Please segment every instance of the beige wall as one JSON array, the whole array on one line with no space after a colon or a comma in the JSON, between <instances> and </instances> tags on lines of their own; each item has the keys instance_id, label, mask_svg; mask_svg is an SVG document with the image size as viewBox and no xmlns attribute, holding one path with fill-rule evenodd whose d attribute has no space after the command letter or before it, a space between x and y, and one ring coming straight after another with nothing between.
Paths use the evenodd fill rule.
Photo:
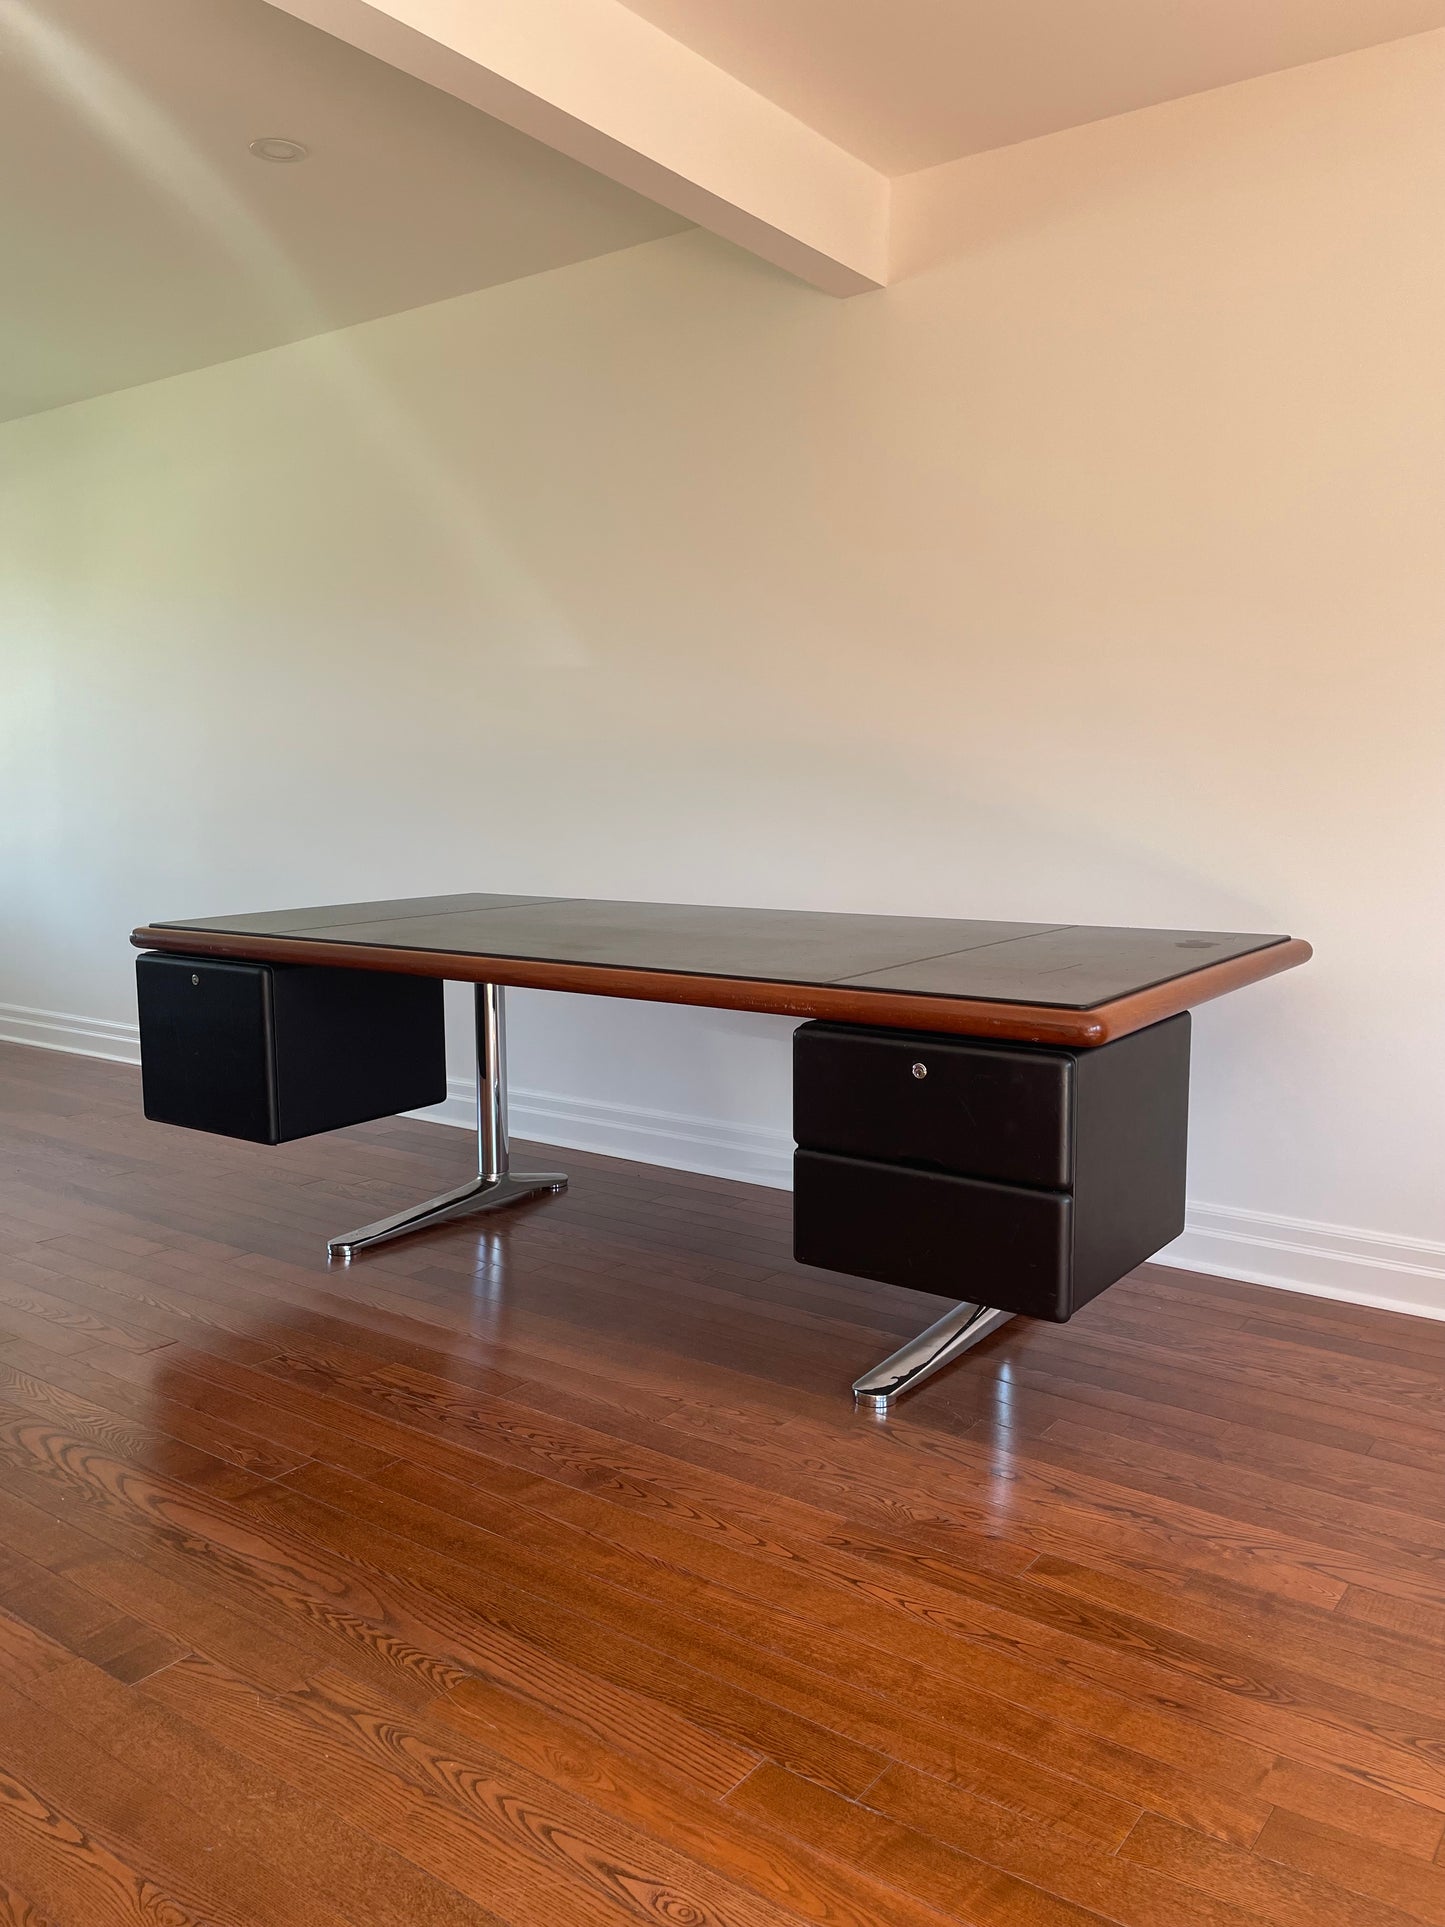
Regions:
<instances>
[{"instance_id":1,"label":"beige wall","mask_svg":"<svg viewBox=\"0 0 1445 1927\"><path fill-rule=\"evenodd\" d=\"M0 606L7 666L7 902L16 924L0 983L16 1036L78 1012L99 1036L131 1016L127 927L144 916L474 887L988 916L1297 930L1317 943L1313 966L1199 1013L1189 1256L1244 1272L1445 1308L1445 1195L1438 1168L1445 1080L1445 646L1445 36L1431 36L1228 89L919 175L897 188L908 275L890 290L836 303L697 233L17 424L0 433ZM774 1170L787 1133L787 1025L773 1020L519 997L514 1069L531 1127L734 1169Z\"/></svg>"}]
</instances>

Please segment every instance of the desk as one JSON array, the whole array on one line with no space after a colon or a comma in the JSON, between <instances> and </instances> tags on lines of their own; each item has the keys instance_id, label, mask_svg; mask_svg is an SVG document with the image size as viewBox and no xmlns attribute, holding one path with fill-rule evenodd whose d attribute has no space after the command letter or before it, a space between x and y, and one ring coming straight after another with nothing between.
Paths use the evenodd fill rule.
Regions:
<instances>
[{"instance_id":1,"label":"desk","mask_svg":"<svg viewBox=\"0 0 1445 1927\"><path fill-rule=\"evenodd\" d=\"M504 987L515 986L775 1013L808 1020L795 1039L797 1254L802 1261L953 1296L945 1276L973 1256L990 1284L856 1384L855 1394L876 1411L1017 1313L1063 1319L1182 1229L1189 1008L1308 960L1309 944L1279 935L861 915L478 894L328 906L162 922L139 928L142 1048L148 1117L273 1141L421 1105L413 1060L440 1064L440 999L400 980L459 980L477 986L478 1177L466 1186L330 1240L329 1254L346 1263L368 1247L457 1217L565 1188L562 1173L512 1171L507 1147ZM256 1100L217 1109L223 1066Z\"/></svg>"}]
</instances>

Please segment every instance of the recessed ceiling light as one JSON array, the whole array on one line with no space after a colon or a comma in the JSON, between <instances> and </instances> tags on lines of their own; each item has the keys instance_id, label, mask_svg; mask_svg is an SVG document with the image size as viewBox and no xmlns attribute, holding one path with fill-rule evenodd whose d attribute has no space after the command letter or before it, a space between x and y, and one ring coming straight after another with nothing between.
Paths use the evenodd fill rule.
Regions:
<instances>
[{"instance_id":1,"label":"recessed ceiling light","mask_svg":"<svg viewBox=\"0 0 1445 1927\"><path fill-rule=\"evenodd\" d=\"M309 149L303 144L290 138L274 137L262 137L251 141L248 145L250 154L263 160L273 162L298 162L308 158Z\"/></svg>"}]
</instances>

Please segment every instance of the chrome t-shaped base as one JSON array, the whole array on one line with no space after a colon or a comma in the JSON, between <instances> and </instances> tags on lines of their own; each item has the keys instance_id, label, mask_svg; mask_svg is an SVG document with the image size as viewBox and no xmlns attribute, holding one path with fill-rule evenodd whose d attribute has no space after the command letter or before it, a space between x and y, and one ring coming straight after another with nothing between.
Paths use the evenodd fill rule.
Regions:
<instances>
[{"instance_id":1,"label":"chrome t-shaped base","mask_svg":"<svg viewBox=\"0 0 1445 1927\"><path fill-rule=\"evenodd\" d=\"M892 1401L991 1334L1015 1314L965 1300L853 1384L856 1403L880 1417L886 1416Z\"/></svg>"},{"instance_id":2,"label":"chrome t-shaped base","mask_svg":"<svg viewBox=\"0 0 1445 1927\"><path fill-rule=\"evenodd\" d=\"M478 1176L454 1190L328 1240L328 1256L348 1262L362 1249L476 1212L499 1209L540 1194L561 1192L569 1180L561 1173L511 1172L507 1128L504 990L499 985L475 985L476 1020Z\"/></svg>"},{"instance_id":3,"label":"chrome t-shaped base","mask_svg":"<svg viewBox=\"0 0 1445 1927\"><path fill-rule=\"evenodd\" d=\"M457 1188L378 1221L328 1240L328 1256L348 1262L359 1250L476 1212L502 1208L539 1194L560 1192L567 1187L567 1177L559 1173L507 1173L491 1178L479 1177Z\"/></svg>"}]
</instances>

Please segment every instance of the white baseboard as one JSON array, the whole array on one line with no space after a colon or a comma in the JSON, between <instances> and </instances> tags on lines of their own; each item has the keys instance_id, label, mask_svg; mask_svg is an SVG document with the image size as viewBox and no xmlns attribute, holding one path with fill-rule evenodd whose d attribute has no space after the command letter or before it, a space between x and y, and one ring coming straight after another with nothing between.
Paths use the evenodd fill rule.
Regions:
<instances>
[{"instance_id":1,"label":"white baseboard","mask_svg":"<svg viewBox=\"0 0 1445 1927\"><path fill-rule=\"evenodd\" d=\"M1157 1256L1156 1263L1313 1295L1445 1320L1445 1243L1191 1200L1184 1234ZM513 1086L509 1105L511 1129L520 1138L779 1188L791 1186L792 1139L782 1132L709 1118ZM136 1024L0 1003L0 1040L134 1064L140 1059ZM472 1082L452 1078L445 1103L414 1115L469 1129L474 1123Z\"/></svg>"},{"instance_id":2,"label":"white baseboard","mask_svg":"<svg viewBox=\"0 0 1445 1927\"><path fill-rule=\"evenodd\" d=\"M1319 1296L1445 1320L1445 1243L1191 1200L1187 1208L1185 1233L1158 1255L1153 1262Z\"/></svg>"},{"instance_id":3,"label":"white baseboard","mask_svg":"<svg viewBox=\"0 0 1445 1927\"><path fill-rule=\"evenodd\" d=\"M138 1027L134 1022L121 1022L11 1004L0 1004L0 1041L135 1064L140 1062Z\"/></svg>"},{"instance_id":4,"label":"white baseboard","mask_svg":"<svg viewBox=\"0 0 1445 1927\"><path fill-rule=\"evenodd\" d=\"M509 1129L515 1137L783 1189L791 1188L793 1142L790 1136L763 1127L732 1124L717 1119L529 1089L512 1084L508 1096ZM444 1103L413 1115L466 1128L475 1128L474 1088L470 1079L448 1078L449 1095Z\"/></svg>"}]
</instances>

